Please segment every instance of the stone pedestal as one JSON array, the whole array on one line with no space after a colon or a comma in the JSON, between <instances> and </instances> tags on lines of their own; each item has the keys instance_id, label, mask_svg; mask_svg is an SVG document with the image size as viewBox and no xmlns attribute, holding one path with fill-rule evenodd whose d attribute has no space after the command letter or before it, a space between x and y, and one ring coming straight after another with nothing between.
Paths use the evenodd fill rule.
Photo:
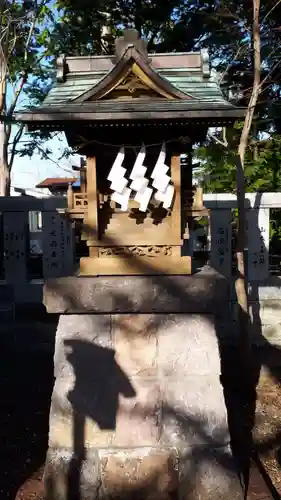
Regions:
<instances>
[{"instance_id":1,"label":"stone pedestal","mask_svg":"<svg viewBox=\"0 0 281 500\"><path fill-rule=\"evenodd\" d=\"M221 276L207 270L194 276L161 277L75 278L52 280L46 283L44 294L47 311L61 313L56 336L55 361L55 382L50 413L49 447L45 473L46 500L125 500L212 499L243 498L230 450L226 409L220 379L221 368L220 345L225 339L223 326L228 314L228 295L227 284Z\"/></svg>"}]
</instances>

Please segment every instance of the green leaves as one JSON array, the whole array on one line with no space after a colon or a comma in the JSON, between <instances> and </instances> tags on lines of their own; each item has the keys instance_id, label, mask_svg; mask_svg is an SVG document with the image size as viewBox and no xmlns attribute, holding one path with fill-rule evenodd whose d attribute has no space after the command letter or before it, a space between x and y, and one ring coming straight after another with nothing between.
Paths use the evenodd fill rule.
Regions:
<instances>
[{"instance_id":1,"label":"green leaves","mask_svg":"<svg viewBox=\"0 0 281 500\"><path fill-rule=\"evenodd\" d=\"M260 140L252 137L245 158L245 175L246 189L248 192L265 191L277 191L281 190L281 138L278 134L274 134L266 140ZM235 137L235 130L233 130L231 139L232 147L226 148L209 138L202 147L198 147L195 151L195 155L201 163L201 170L200 174L203 186L206 192L234 192L236 188L236 169L234 156L237 150L237 137ZM228 130L228 138L232 131Z\"/></svg>"},{"instance_id":2,"label":"green leaves","mask_svg":"<svg viewBox=\"0 0 281 500\"><path fill-rule=\"evenodd\" d=\"M46 133L44 138L39 133L28 142L22 143L23 126L19 127L13 123L13 115L17 108L30 106L41 102L50 85L50 70L52 70L52 60L48 59L47 52L51 37L50 22L54 20L51 7L52 0L26 0L20 1L8 0L0 8L1 23L0 28L0 40L2 57L1 76L3 82L1 112L4 116L5 128L1 139L2 143L0 147L8 161L0 163L0 169L10 175L15 155L31 155L40 142L46 139ZM6 187L1 185L0 190L1 194L6 194Z\"/></svg>"}]
</instances>

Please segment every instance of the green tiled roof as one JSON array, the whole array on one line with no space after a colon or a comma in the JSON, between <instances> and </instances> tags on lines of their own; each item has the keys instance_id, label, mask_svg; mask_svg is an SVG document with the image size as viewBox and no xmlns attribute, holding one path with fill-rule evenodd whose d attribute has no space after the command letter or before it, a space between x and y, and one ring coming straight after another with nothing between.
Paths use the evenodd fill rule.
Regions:
<instances>
[{"instance_id":1,"label":"green tiled roof","mask_svg":"<svg viewBox=\"0 0 281 500\"><path fill-rule=\"evenodd\" d=\"M103 74L99 73L95 74L92 73L88 75L72 75L68 75L66 81L62 83L57 82L51 90L44 101L43 105L58 105L62 103L70 102L85 92L93 88L108 72L104 72Z\"/></svg>"},{"instance_id":2,"label":"green tiled roof","mask_svg":"<svg viewBox=\"0 0 281 500\"><path fill-rule=\"evenodd\" d=\"M203 103L216 103L229 106L229 104L224 97L218 82L217 74L212 70L208 77L204 75L201 68L160 68L156 69L157 73L168 81L177 88L183 92L190 95L195 99ZM91 70L93 71L70 73L66 74L64 82L56 82L54 86L50 91L42 106L58 106L62 104L70 103L84 93L90 90L102 80L107 74L108 70L100 71Z\"/></svg>"}]
</instances>

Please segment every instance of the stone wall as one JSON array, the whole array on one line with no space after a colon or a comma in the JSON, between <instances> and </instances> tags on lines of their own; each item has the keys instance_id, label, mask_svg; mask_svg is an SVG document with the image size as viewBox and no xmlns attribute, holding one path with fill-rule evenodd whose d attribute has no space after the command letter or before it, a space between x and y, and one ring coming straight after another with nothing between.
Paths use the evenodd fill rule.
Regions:
<instances>
[{"instance_id":1,"label":"stone wall","mask_svg":"<svg viewBox=\"0 0 281 500\"><path fill-rule=\"evenodd\" d=\"M174 277L154 277L107 278L107 287L103 287L105 278L74 278L47 282L45 289L45 303L49 309L62 309L56 336L55 364L55 379L50 416L49 446L45 476L46 500L162 499L200 499L221 500L227 498L244 498L229 446L230 440L223 388L221 384L223 328L228 311L223 302L227 303L227 285L224 279L213 273L203 272L196 276Z\"/></svg>"},{"instance_id":2,"label":"stone wall","mask_svg":"<svg viewBox=\"0 0 281 500\"><path fill-rule=\"evenodd\" d=\"M281 347L281 277L273 276L268 279L261 282L252 282L249 286L249 306L252 325L251 329L252 341L255 345L263 346L269 344ZM237 304L234 298L234 292L232 291L230 295L232 299L231 301L232 317L234 321L234 327L237 319Z\"/></svg>"}]
</instances>

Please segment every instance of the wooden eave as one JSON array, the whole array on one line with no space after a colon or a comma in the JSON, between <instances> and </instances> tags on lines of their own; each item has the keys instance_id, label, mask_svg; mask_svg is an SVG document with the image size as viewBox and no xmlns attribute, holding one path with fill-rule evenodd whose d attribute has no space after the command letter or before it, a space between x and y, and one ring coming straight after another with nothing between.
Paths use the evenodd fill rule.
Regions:
<instances>
[{"instance_id":1,"label":"wooden eave","mask_svg":"<svg viewBox=\"0 0 281 500\"><path fill-rule=\"evenodd\" d=\"M174 86L167 80L162 77L155 71L152 68L139 51L133 46L129 46L125 51L121 59L116 64L110 72L92 88L71 101L73 103L82 103L89 100L94 101L99 100L107 96L131 73L138 77L141 81L161 96L171 100L176 99L191 99L193 97L183 92Z\"/></svg>"},{"instance_id":2,"label":"wooden eave","mask_svg":"<svg viewBox=\"0 0 281 500\"><path fill-rule=\"evenodd\" d=\"M167 121L180 120L184 122L193 121L206 121L213 124L217 122L231 123L245 116L245 108L241 108L230 105L223 105L218 106L217 104L195 102L191 100L179 101L172 101L164 100L164 102L157 101L130 103L132 102L113 103L109 101L88 102L83 104L70 104L60 107L36 108L33 110L22 112L17 114L16 119L21 122L27 124L29 128L36 129L46 126L52 126L53 129L60 124L60 129L68 126L74 122L80 122L98 125L104 124L126 122L130 123L141 121L141 122L157 120Z\"/></svg>"}]
</instances>

